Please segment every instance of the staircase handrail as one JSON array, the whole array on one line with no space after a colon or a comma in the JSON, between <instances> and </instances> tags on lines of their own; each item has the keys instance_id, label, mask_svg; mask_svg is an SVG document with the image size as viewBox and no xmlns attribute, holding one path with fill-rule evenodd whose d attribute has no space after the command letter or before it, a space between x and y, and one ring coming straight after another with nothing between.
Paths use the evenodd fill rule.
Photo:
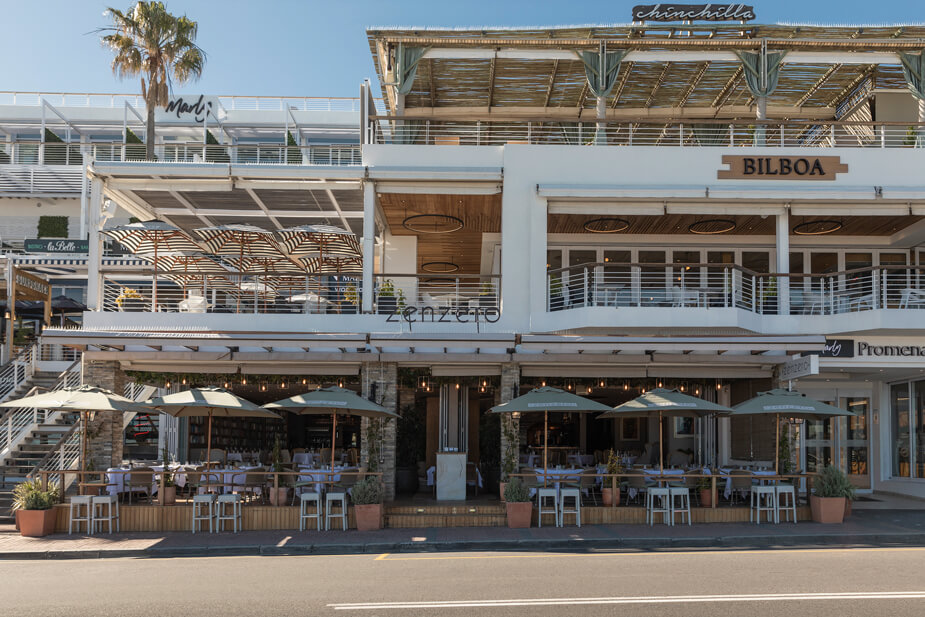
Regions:
<instances>
[{"instance_id":1,"label":"staircase handrail","mask_svg":"<svg viewBox=\"0 0 925 617\"><path fill-rule=\"evenodd\" d=\"M29 379L35 373L35 365L38 354L38 342L33 344L21 350L15 357L0 368L0 402L4 401L19 388L21 384Z\"/></svg>"},{"instance_id":2,"label":"staircase handrail","mask_svg":"<svg viewBox=\"0 0 925 617\"><path fill-rule=\"evenodd\" d=\"M80 422L75 422L68 431L61 438L55 448L49 451L25 476L30 479L37 477L38 471L55 469L60 470L73 469L79 465L80 453ZM63 495L74 481L72 478L69 482L60 484ZM50 474L49 481L57 483L60 479L58 474Z\"/></svg>"}]
</instances>

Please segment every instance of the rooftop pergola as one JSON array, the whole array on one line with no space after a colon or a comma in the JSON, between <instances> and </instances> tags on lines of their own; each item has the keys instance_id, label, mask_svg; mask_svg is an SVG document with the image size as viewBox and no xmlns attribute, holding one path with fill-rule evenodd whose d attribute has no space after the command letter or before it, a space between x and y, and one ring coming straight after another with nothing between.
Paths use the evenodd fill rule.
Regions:
<instances>
[{"instance_id":1,"label":"rooftop pergola","mask_svg":"<svg viewBox=\"0 0 925 617\"><path fill-rule=\"evenodd\" d=\"M390 115L398 115L394 70L396 49L400 45L426 48L410 91L405 95L403 115L411 117L500 118L594 120L596 100L588 86L583 65L576 51L597 51L604 42L608 51L629 50L621 64L618 79L606 101L607 120L651 119L721 119L754 118L755 99L747 87L742 63L736 55L736 51L787 51L776 90L767 99L767 118L814 120L839 119L849 111L844 105L860 89L906 89L897 52L918 52L924 47L925 26L864 26L750 25L728 24L663 24L559 27L520 29L441 29L375 28L367 31L370 47Z\"/></svg>"}]
</instances>

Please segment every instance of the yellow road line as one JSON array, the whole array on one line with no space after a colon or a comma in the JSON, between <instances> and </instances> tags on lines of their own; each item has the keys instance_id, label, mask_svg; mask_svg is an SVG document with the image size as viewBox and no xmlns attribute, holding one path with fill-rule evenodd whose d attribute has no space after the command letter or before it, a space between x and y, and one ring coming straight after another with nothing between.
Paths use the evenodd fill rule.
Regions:
<instances>
[{"instance_id":1,"label":"yellow road line","mask_svg":"<svg viewBox=\"0 0 925 617\"><path fill-rule=\"evenodd\" d=\"M490 555L475 555L471 554L428 556L396 556L386 553L374 558L378 561L458 560L499 559L575 558L599 557L597 558L614 557L628 558L637 557L692 555L700 556L713 554L718 555L757 555L802 553L819 554L853 552L896 552L925 551L924 547L878 547L866 548L817 549L740 550L712 550L706 551L700 550L661 552L618 552L596 553L545 553Z\"/></svg>"}]
</instances>

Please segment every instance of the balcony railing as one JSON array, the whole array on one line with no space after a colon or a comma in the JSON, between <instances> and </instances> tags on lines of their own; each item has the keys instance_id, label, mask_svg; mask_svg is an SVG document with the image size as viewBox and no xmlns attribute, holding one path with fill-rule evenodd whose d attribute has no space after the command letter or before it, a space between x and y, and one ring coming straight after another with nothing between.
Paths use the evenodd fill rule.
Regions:
<instances>
[{"instance_id":1,"label":"balcony railing","mask_svg":"<svg viewBox=\"0 0 925 617\"><path fill-rule=\"evenodd\" d=\"M489 321L500 315L500 275L464 275L436 274L376 274L376 283L374 289L374 302L376 311L382 314L400 313L409 318L439 321L442 316L445 321L452 312L453 320L458 310L474 316L485 317Z\"/></svg>"},{"instance_id":2,"label":"balcony railing","mask_svg":"<svg viewBox=\"0 0 925 617\"><path fill-rule=\"evenodd\" d=\"M679 122L675 121L615 122L604 123L598 135L598 124L594 122L570 122L547 119L516 121L478 121L445 119L437 120L389 117L381 117L371 122L368 136L371 142L401 145L449 145L494 146L510 144L551 145L667 146L682 147L772 147L791 148L814 147L827 148L850 147L890 148L909 147L925 147L925 125L919 123L875 122L748 122Z\"/></svg>"},{"instance_id":3,"label":"balcony railing","mask_svg":"<svg viewBox=\"0 0 925 617\"><path fill-rule=\"evenodd\" d=\"M757 314L830 315L880 309L925 309L925 266L878 266L831 273L807 274L756 273L736 265L692 263L687 264L603 262L550 270L547 276L547 311L589 307L627 307L718 308L738 308Z\"/></svg>"}]
</instances>

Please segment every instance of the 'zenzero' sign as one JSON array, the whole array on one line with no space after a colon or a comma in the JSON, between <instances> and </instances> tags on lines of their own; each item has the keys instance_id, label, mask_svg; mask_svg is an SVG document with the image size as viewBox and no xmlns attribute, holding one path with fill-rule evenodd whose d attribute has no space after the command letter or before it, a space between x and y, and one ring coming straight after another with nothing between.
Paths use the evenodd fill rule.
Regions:
<instances>
[{"instance_id":1,"label":"'zenzero' sign","mask_svg":"<svg viewBox=\"0 0 925 617\"><path fill-rule=\"evenodd\" d=\"M398 322L402 321L407 323L424 322L451 323L478 323L482 321L495 324L500 318L500 312L496 307L474 308L427 307L419 308L412 306L402 308L396 309L388 315L387 322Z\"/></svg>"},{"instance_id":2,"label":"'zenzero' sign","mask_svg":"<svg viewBox=\"0 0 925 617\"><path fill-rule=\"evenodd\" d=\"M748 21L756 18L753 7L742 4L667 4L638 5L633 7L632 12L633 21L656 21L660 22L683 21Z\"/></svg>"},{"instance_id":3,"label":"'zenzero' sign","mask_svg":"<svg viewBox=\"0 0 925 617\"><path fill-rule=\"evenodd\" d=\"M730 168L720 169L717 173L717 179L793 180L835 181L837 173L848 173L848 165L841 163L839 156L802 157L798 156L779 156L763 157L732 155L724 155L721 162Z\"/></svg>"}]
</instances>

